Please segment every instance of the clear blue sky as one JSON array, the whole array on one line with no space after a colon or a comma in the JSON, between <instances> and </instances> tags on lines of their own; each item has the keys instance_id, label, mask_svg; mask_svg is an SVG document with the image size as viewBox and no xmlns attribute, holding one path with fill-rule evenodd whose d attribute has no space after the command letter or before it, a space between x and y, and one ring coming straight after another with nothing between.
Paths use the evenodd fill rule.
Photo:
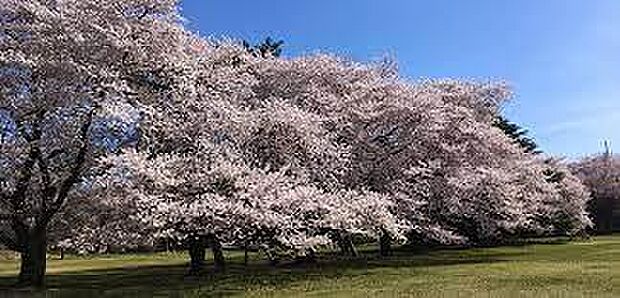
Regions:
<instances>
[{"instance_id":1,"label":"clear blue sky","mask_svg":"<svg viewBox=\"0 0 620 298\"><path fill-rule=\"evenodd\" d=\"M547 153L575 157L602 150L602 140L607 139L620 153L620 0L530 0L512 1L482 0L429 0L425 1L405 0L269 0L253 1L231 0L183 0L183 11L189 27L205 36L240 38L255 41L271 36L285 41L284 56L292 56L319 51L329 51L361 61L373 60L388 54L396 58L403 75L410 78L439 77L486 79L501 79L510 82L517 96L505 109L505 114L512 120L528 128L541 146Z\"/></svg>"}]
</instances>

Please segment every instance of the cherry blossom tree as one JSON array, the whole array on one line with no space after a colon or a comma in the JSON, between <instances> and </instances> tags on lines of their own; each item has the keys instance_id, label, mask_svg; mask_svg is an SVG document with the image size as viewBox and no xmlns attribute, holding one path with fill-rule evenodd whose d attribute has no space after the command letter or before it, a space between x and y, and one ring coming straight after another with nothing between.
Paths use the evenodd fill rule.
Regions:
<instances>
[{"instance_id":1,"label":"cherry blossom tree","mask_svg":"<svg viewBox=\"0 0 620 298\"><path fill-rule=\"evenodd\" d=\"M84 251L99 251L148 245L161 238L177 240L189 249L191 273L202 270L207 245L213 250L217 267L224 267L222 248L225 244L312 256L317 247L338 244L343 252L356 254L351 239L357 235L380 239L381 253L388 254L391 241L419 240L449 243L489 244L528 233L544 234L557 229L572 235L590 225L584 210L589 194L560 161L546 161L525 152L493 124L510 92L504 84L446 80L408 81L400 77L392 62L362 64L325 54L286 59L254 54L233 41L211 41L187 32L180 23L175 1L132 0L30 1L4 0L1 12L4 31L0 37L2 76L2 157L0 171L2 187L2 219L10 223L0 241L22 254L21 282L38 285L42 284L49 228L56 244ZM97 137L101 126L120 135L116 138ZM100 142L112 142L114 150L101 150ZM124 136L131 139L131 146L118 146Z\"/></svg>"},{"instance_id":2,"label":"cherry blossom tree","mask_svg":"<svg viewBox=\"0 0 620 298\"><path fill-rule=\"evenodd\" d=\"M330 235L342 232L372 235L387 229L398 236L402 225L391 211L391 201L384 195L363 189L349 190L343 187L339 178L347 159L347 150L337 143L337 135L326 128L329 123L323 116L279 100L255 100L256 73L267 59L255 57L236 44L205 45L203 52L196 56L195 69L183 81L194 90L185 93L184 99L173 106L156 103L147 108L145 120L150 130L145 131L144 151L129 152L103 160L102 164L109 169L96 193L127 210L136 210L135 218L141 218L160 235L188 243L193 271L200 270L205 242L210 242L216 256L221 256L221 243L263 245L271 249L280 248L303 254L311 254L317 245L327 244Z\"/></svg>"},{"instance_id":3,"label":"cherry blossom tree","mask_svg":"<svg viewBox=\"0 0 620 298\"><path fill-rule=\"evenodd\" d=\"M180 25L174 1L141 1L137 0L99 1L40 1L2 0L0 4L0 19L2 26L0 37L0 50L1 86L0 103L5 125L3 133L8 135L2 141L2 163L1 172L2 193L0 209L2 220L11 227L0 239L3 244L21 254L20 284L39 286L43 284L48 227L69 200L97 155L97 151L92 145L93 123L103 118L118 117L125 120L129 115L127 106L138 106L137 97L144 101L166 95L161 86L155 86L156 77L180 56L176 54L184 44L179 42L186 35Z\"/></svg>"},{"instance_id":4,"label":"cherry blossom tree","mask_svg":"<svg viewBox=\"0 0 620 298\"><path fill-rule=\"evenodd\" d=\"M572 236L583 236L593 225L588 207L592 200L591 193L586 184L583 184L580 178L571 172L570 165L566 161L559 159L549 158L543 161L544 173L546 177L546 182L553 185L557 195L547 196L544 201L541 209L538 213L543 226L547 226L554 234L560 234Z\"/></svg>"},{"instance_id":5,"label":"cherry blossom tree","mask_svg":"<svg viewBox=\"0 0 620 298\"><path fill-rule=\"evenodd\" d=\"M555 191L546 182L543 170L532 168L536 163L535 157L524 153L504 134L493 126L497 114L503 102L510 98L510 91L502 84L485 84L447 80L423 81L414 84L400 80L391 64L377 65L362 65L326 55L276 61L260 74L256 104L263 104L274 98L283 99L303 109L317 113L329 119L328 129L336 133L338 142L350 151L346 171L338 180L346 187L364 187L377 192L388 194L400 209L397 214L404 217L425 236L439 237L441 242L467 240L473 242L494 241L523 228L534 229L535 208L539 207L544 197L554 195ZM467 186L469 180L474 184Z\"/></svg>"},{"instance_id":6,"label":"cherry blossom tree","mask_svg":"<svg viewBox=\"0 0 620 298\"><path fill-rule=\"evenodd\" d=\"M504 85L446 80L411 83L400 79L390 64L359 64L328 55L319 55L289 59L266 59L252 55L234 43L197 42L199 51L187 56L183 77L183 99L171 105L166 102L153 102L145 111L145 151L127 152L108 161L110 170L102 183L103 198L111 198L164 236L188 242L192 257L193 271L201 268L205 242L210 242L216 257L222 242L243 246L250 244L291 250L298 253L311 253L317 245L350 241L352 235L361 234L382 238L382 251L387 251L390 239L402 239L407 234L441 243L463 243L490 244L528 232L544 233L561 228L571 233L588 225L583 208L589 196L569 173L564 180L551 181L538 158L524 152L493 124L501 105L511 94ZM341 246L344 251L355 251L349 244Z\"/></svg>"},{"instance_id":7,"label":"cherry blossom tree","mask_svg":"<svg viewBox=\"0 0 620 298\"><path fill-rule=\"evenodd\" d=\"M586 157L572 164L571 168L573 171L589 189L592 193L593 200L590 207L595 224L596 231L600 233L608 233L613 230L614 214L618 209L620 205L620 159L617 155L611 154L609 151L602 154L594 155Z\"/></svg>"}]
</instances>

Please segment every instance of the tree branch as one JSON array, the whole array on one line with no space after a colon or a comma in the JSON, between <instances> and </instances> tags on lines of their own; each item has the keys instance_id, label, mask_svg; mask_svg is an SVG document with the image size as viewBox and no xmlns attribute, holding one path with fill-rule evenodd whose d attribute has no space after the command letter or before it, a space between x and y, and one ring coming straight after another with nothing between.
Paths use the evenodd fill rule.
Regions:
<instances>
[{"instance_id":1,"label":"tree branch","mask_svg":"<svg viewBox=\"0 0 620 298\"><path fill-rule=\"evenodd\" d=\"M23 203L25 199L25 195L32 177L34 165L41 153L38 142L41 137L41 131L39 127L40 122L42 121L45 113L43 110L39 110L37 114L37 118L33 124L32 133L28 139L30 144L30 150L17 182L16 188L11 197L11 204L15 213L22 211Z\"/></svg>"},{"instance_id":2,"label":"tree branch","mask_svg":"<svg viewBox=\"0 0 620 298\"><path fill-rule=\"evenodd\" d=\"M43 188L42 204L42 208L44 211L47 207L47 203L48 199L52 197L56 191L55 187L52 186L51 181L48 164L46 160L43 158L43 154L39 153L37 156L37 161L41 172Z\"/></svg>"},{"instance_id":3,"label":"tree branch","mask_svg":"<svg viewBox=\"0 0 620 298\"><path fill-rule=\"evenodd\" d=\"M87 115L85 123L80 127L80 137L83 143L82 144L75 159L73 167L71 167L69 177L62 182L50 207L45 209L41 218L40 225L45 225L51 220L52 216L60 210L73 186L79 181L79 177L82 171L82 167L86 161L86 155L88 151L89 144L88 135L91 127L95 109L91 107L91 108Z\"/></svg>"}]
</instances>

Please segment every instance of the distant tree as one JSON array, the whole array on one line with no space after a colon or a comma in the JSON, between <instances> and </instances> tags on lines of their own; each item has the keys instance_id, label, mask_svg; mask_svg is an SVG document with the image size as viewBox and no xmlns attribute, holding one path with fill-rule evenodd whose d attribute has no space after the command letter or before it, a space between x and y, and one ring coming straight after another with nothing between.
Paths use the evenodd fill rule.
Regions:
<instances>
[{"instance_id":1,"label":"distant tree","mask_svg":"<svg viewBox=\"0 0 620 298\"><path fill-rule=\"evenodd\" d=\"M532 138L527 136L528 130L523 128L517 124L510 121L503 116L499 115L493 125L501 130L508 136L512 139L528 153L538 154L543 151L540 151L536 142Z\"/></svg>"},{"instance_id":2,"label":"distant tree","mask_svg":"<svg viewBox=\"0 0 620 298\"><path fill-rule=\"evenodd\" d=\"M582 159L572 165L572 170L590 190L593 199L590 204L589 208L595 224L596 233L603 234L610 233L620 227L620 219L615 215L620 206L620 156L612 154L606 143L606 150L604 153L591 156Z\"/></svg>"},{"instance_id":3,"label":"distant tree","mask_svg":"<svg viewBox=\"0 0 620 298\"><path fill-rule=\"evenodd\" d=\"M285 42L281 40L275 41L270 37L267 37L265 40L255 45L251 45L248 41L244 40L242 44L245 49L252 54L257 57L264 57L262 58L271 57L280 57L282 52L282 46Z\"/></svg>"}]
</instances>

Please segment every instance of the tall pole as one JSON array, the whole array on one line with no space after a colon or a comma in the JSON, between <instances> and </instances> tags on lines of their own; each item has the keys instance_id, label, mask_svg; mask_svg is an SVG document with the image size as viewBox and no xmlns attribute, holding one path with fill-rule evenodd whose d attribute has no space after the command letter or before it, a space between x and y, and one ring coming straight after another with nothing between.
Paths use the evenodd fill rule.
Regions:
<instances>
[{"instance_id":1,"label":"tall pole","mask_svg":"<svg viewBox=\"0 0 620 298\"><path fill-rule=\"evenodd\" d=\"M604 143L605 152L604 154L606 158L609 158L611 155L611 151L609 141L605 140Z\"/></svg>"}]
</instances>

